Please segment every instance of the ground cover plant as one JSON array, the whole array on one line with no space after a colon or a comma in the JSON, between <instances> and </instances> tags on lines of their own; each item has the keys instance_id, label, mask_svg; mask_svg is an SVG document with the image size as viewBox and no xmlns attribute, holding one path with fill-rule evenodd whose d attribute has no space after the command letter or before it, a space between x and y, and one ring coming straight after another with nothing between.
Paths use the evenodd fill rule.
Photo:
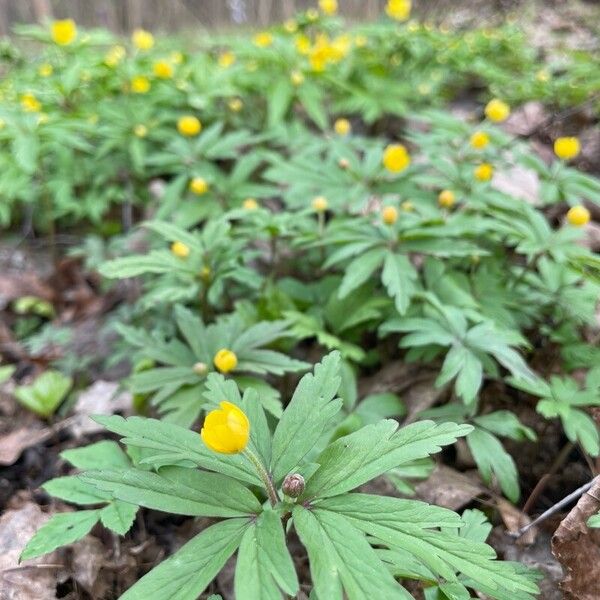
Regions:
<instances>
[{"instance_id":1,"label":"ground cover plant","mask_svg":"<svg viewBox=\"0 0 600 600\"><path fill-rule=\"evenodd\" d=\"M551 480L570 459L579 465L574 483L595 482L599 455L600 357L597 317L600 265L593 239L593 221L600 211L600 180L577 167L583 142L569 130L552 136L547 154L509 127L519 103L536 100L549 111L583 104L596 124L598 71L592 53L565 53L559 66L533 50L516 22L466 31L412 19L409 0L390 0L377 23L348 26L337 14L336 0L322 0L318 6L266 31L201 38L188 45L138 29L128 41L101 30L84 31L70 19L16 29L19 35L40 45L34 60L24 59L17 47L4 53L5 77L0 84L0 218L8 233L47 239L53 274L45 284L21 284L9 299L0 339L7 340L0 381L23 409L46 421L56 436L61 418L78 409L77 393L89 380L92 368L126 367L118 385L129 394L126 404L91 406L93 435L69 435L59 463L35 483L48 504L67 503L21 544L19 557L26 562L95 535L139 541L152 511L166 512L164 530L189 521L198 529L122 582L89 597L184 599L334 598L523 599L539 597L545 574L497 550L490 532L500 516L515 534ZM447 463L463 467L476 491L457 504L416 499ZM69 347L80 334L64 326L93 315L94 336L110 339L103 360ZM552 448L541 475L525 469L523 457ZM474 107L466 119L448 106L468 91ZM61 236L82 234L86 239L62 257ZM597 504L586 513L589 528L598 527ZM569 571L558 539L555 553Z\"/></svg>"}]
</instances>

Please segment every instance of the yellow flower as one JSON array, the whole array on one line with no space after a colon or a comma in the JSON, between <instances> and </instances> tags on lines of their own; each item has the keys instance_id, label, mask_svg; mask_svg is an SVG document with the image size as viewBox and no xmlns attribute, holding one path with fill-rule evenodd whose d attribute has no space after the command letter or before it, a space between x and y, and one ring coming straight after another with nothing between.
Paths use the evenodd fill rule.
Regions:
<instances>
[{"instance_id":1,"label":"yellow flower","mask_svg":"<svg viewBox=\"0 0 600 600\"><path fill-rule=\"evenodd\" d=\"M20 101L22 108L27 112L40 112L42 105L33 94L28 92L22 95Z\"/></svg>"},{"instance_id":2,"label":"yellow flower","mask_svg":"<svg viewBox=\"0 0 600 600\"><path fill-rule=\"evenodd\" d=\"M183 259L187 258L190 254L190 250L188 246L182 242L176 240L171 246L171 252L176 256Z\"/></svg>"},{"instance_id":3,"label":"yellow flower","mask_svg":"<svg viewBox=\"0 0 600 600\"><path fill-rule=\"evenodd\" d=\"M298 53L302 55L306 55L310 52L311 46L311 41L306 35L302 34L295 37L295 46Z\"/></svg>"},{"instance_id":4,"label":"yellow flower","mask_svg":"<svg viewBox=\"0 0 600 600\"><path fill-rule=\"evenodd\" d=\"M132 35L132 41L135 47L140 50L145 51L149 50L153 47L155 42L154 37L151 33L142 29L136 29Z\"/></svg>"},{"instance_id":5,"label":"yellow flower","mask_svg":"<svg viewBox=\"0 0 600 600\"><path fill-rule=\"evenodd\" d=\"M368 38L364 35L358 34L354 39L354 43L357 48L362 48L366 46L368 42Z\"/></svg>"},{"instance_id":6,"label":"yellow flower","mask_svg":"<svg viewBox=\"0 0 600 600\"><path fill-rule=\"evenodd\" d=\"M334 15L338 9L338 5L337 0L319 0L319 7L322 12L327 15Z\"/></svg>"},{"instance_id":7,"label":"yellow flower","mask_svg":"<svg viewBox=\"0 0 600 600\"><path fill-rule=\"evenodd\" d=\"M401 172L409 166L411 159L409 154L405 146L401 144L390 144L385 149L383 156L383 164L387 170L394 173Z\"/></svg>"},{"instance_id":8,"label":"yellow flower","mask_svg":"<svg viewBox=\"0 0 600 600\"><path fill-rule=\"evenodd\" d=\"M269 47L273 42L273 37L271 33L267 32L260 32L254 36L253 41L256 46L262 48Z\"/></svg>"},{"instance_id":9,"label":"yellow flower","mask_svg":"<svg viewBox=\"0 0 600 600\"><path fill-rule=\"evenodd\" d=\"M451 208L455 203L455 194L450 190L442 190L438 197L438 202L441 207L446 208Z\"/></svg>"},{"instance_id":10,"label":"yellow flower","mask_svg":"<svg viewBox=\"0 0 600 600\"><path fill-rule=\"evenodd\" d=\"M313 199L312 204L313 209L317 212L321 213L326 211L328 207L328 203L327 199L323 196L318 196Z\"/></svg>"},{"instance_id":11,"label":"yellow flower","mask_svg":"<svg viewBox=\"0 0 600 600\"><path fill-rule=\"evenodd\" d=\"M201 195L205 194L208 190L209 186L205 179L201 177L194 177L189 184L189 190L193 193L197 195Z\"/></svg>"},{"instance_id":12,"label":"yellow flower","mask_svg":"<svg viewBox=\"0 0 600 600\"><path fill-rule=\"evenodd\" d=\"M178 51L172 51L170 54L169 58L172 63L177 65L182 63L184 59L184 56L182 52Z\"/></svg>"},{"instance_id":13,"label":"yellow flower","mask_svg":"<svg viewBox=\"0 0 600 600\"><path fill-rule=\"evenodd\" d=\"M285 31L289 33L294 33L298 30L298 25L296 21L292 19L289 19L284 22L283 26Z\"/></svg>"},{"instance_id":14,"label":"yellow flower","mask_svg":"<svg viewBox=\"0 0 600 600\"><path fill-rule=\"evenodd\" d=\"M488 145L489 141L489 135L482 131L476 131L471 135L470 140L470 145L474 148L479 150L484 148Z\"/></svg>"},{"instance_id":15,"label":"yellow flower","mask_svg":"<svg viewBox=\"0 0 600 600\"><path fill-rule=\"evenodd\" d=\"M259 206L257 201L253 198L247 198L243 201L243 205L242 205L244 209L250 211L257 210Z\"/></svg>"},{"instance_id":16,"label":"yellow flower","mask_svg":"<svg viewBox=\"0 0 600 600\"><path fill-rule=\"evenodd\" d=\"M180 134L188 137L192 137L198 135L202 128L201 122L194 116L190 115L186 115L179 118L177 123L177 127Z\"/></svg>"},{"instance_id":17,"label":"yellow flower","mask_svg":"<svg viewBox=\"0 0 600 600\"><path fill-rule=\"evenodd\" d=\"M215 452L226 454L237 454L241 452L246 448L249 439L250 427L249 420L243 411L235 405L223 400L220 404L221 409L216 409L209 412L206 417L201 432L201 438L207 447Z\"/></svg>"},{"instance_id":18,"label":"yellow flower","mask_svg":"<svg viewBox=\"0 0 600 600\"><path fill-rule=\"evenodd\" d=\"M313 8L309 8L305 13L306 17L309 22L313 22L317 20L319 15L317 10Z\"/></svg>"},{"instance_id":19,"label":"yellow flower","mask_svg":"<svg viewBox=\"0 0 600 600\"><path fill-rule=\"evenodd\" d=\"M144 76L140 75L135 77L131 80L131 92L141 94L147 93L150 89L151 85L149 79Z\"/></svg>"},{"instance_id":20,"label":"yellow flower","mask_svg":"<svg viewBox=\"0 0 600 600\"><path fill-rule=\"evenodd\" d=\"M567 214L567 219L570 224L574 226L579 227L586 225L590 220L590 213L588 209L581 205L577 205L570 208Z\"/></svg>"},{"instance_id":21,"label":"yellow flower","mask_svg":"<svg viewBox=\"0 0 600 600\"><path fill-rule=\"evenodd\" d=\"M554 152L560 159L569 160L578 156L580 152L580 143L577 137L560 137L555 140L554 145Z\"/></svg>"},{"instance_id":22,"label":"yellow flower","mask_svg":"<svg viewBox=\"0 0 600 600\"><path fill-rule=\"evenodd\" d=\"M337 134L343 136L348 135L351 131L351 124L346 118L340 118L335 121L334 125L334 129Z\"/></svg>"},{"instance_id":23,"label":"yellow flower","mask_svg":"<svg viewBox=\"0 0 600 600\"><path fill-rule=\"evenodd\" d=\"M43 63L38 69L38 74L42 77L48 77L52 75L53 73L53 69L52 65L48 63Z\"/></svg>"},{"instance_id":24,"label":"yellow flower","mask_svg":"<svg viewBox=\"0 0 600 600\"><path fill-rule=\"evenodd\" d=\"M414 209L414 205L411 201L407 200L407 201L402 202L401 206L402 210L406 211L407 212L412 212Z\"/></svg>"},{"instance_id":25,"label":"yellow flower","mask_svg":"<svg viewBox=\"0 0 600 600\"><path fill-rule=\"evenodd\" d=\"M388 2L385 10L387 15L392 18L399 21L404 21L408 19L410 15L412 4L411 0L388 0Z\"/></svg>"},{"instance_id":26,"label":"yellow flower","mask_svg":"<svg viewBox=\"0 0 600 600\"><path fill-rule=\"evenodd\" d=\"M114 45L106 54L104 60L105 64L110 67L114 67L123 60L126 55L126 50L123 46L119 45Z\"/></svg>"},{"instance_id":27,"label":"yellow flower","mask_svg":"<svg viewBox=\"0 0 600 600\"><path fill-rule=\"evenodd\" d=\"M236 60L236 57L234 53L230 51L225 51L220 54L218 58L218 65L222 68L227 68L234 64Z\"/></svg>"},{"instance_id":28,"label":"yellow flower","mask_svg":"<svg viewBox=\"0 0 600 600\"><path fill-rule=\"evenodd\" d=\"M170 79L173 75L173 68L171 64L166 61L162 60L154 63L153 68L154 75L162 79Z\"/></svg>"},{"instance_id":29,"label":"yellow flower","mask_svg":"<svg viewBox=\"0 0 600 600\"><path fill-rule=\"evenodd\" d=\"M474 173L474 177L479 181L484 182L488 181L492 178L494 170L492 165L488 163L482 163L475 168Z\"/></svg>"},{"instance_id":30,"label":"yellow flower","mask_svg":"<svg viewBox=\"0 0 600 600\"><path fill-rule=\"evenodd\" d=\"M234 112L239 112L241 111L243 107L243 103L241 99L239 98L233 98L229 100L228 105L229 109Z\"/></svg>"},{"instance_id":31,"label":"yellow flower","mask_svg":"<svg viewBox=\"0 0 600 600\"><path fill-rule=\"evenodd\" d=\"M536 80L542 83L547 83L550 79L550 73L545 69L540 69L536 74Z\"/></svg>"},{"instance_id":32,"label":"yellow flower","mask_svg":"<svg viewBox=\"0 0 600 600\"><path fill-rule=\"evenodd\" d=\"M134 132L135 136L139 138L143 138L147 136L148 131L147 127L143 124L136 124L134 128Z\"/></svg>"},{"instance_id":33,"label":"yellow flower","mask_svg":"<svg viewBox=\"0 0 600 600\"><path fill-rule=\"evenodd\" d=\"M396 208L392 206L387 206L383 208L381 213L383 222L388 225L393 225L397 220L398 216L398 212Z\"/></svg>"},{"instance_id":34,"label":"yellow flower","mask_svg":"<svg viewBox=\"0 0 600 600\"><path fill-rule=\"evenodd\" d=\"M71 19L54 21L51 26L51 37L54 42L59 45L69 45L74 41L77 35L77 28L75 22Z\"/></svg>"},{"instance_id":35,"label":"yellow flower","mask_svg":"<svg viewBox=\"0 0 600 600\"><path fill-rule=\"evenodd\" d=\"M235 369L238 363L237 357L235 353L229 349L223 348L218 351L215 355L213 361L216 368L222 373L227 373Z\"/></svg>"},{"instance_id":36,"label":"yellow flower","mask_svg":"<svg viewBox=\"0 0 600 600\"><path fill-rule=\"evenodd\" d=\"M510 109L509 105L502 101L498 99L493 99L485 106L485 114L487 118L491 121L496 122L501 122L507 119L510 114Z\"/></svg>"},{"instance_id":37,"label":"yellow flower","mask_svg":"<svg viewBox=\"0 0 600 600\"><path fill-rule=\"evenodd\" d=\"M296 86L297 86L301 85L304 81L304 75L299 71L295 70L291 72L290 77L292 83Z\"/></svg>"}]
</instances>

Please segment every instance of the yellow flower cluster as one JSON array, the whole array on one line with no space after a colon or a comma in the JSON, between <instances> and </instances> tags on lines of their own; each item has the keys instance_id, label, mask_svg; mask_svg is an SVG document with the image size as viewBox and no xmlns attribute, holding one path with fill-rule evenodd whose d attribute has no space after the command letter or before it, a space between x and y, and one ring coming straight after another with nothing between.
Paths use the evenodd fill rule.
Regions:
<instances>
[{"instance_id":1,"label":"yellow flower cluster","mask_svg":"<svg viewBox=\"0 0 600 600\"><path fill-rule=\"evenodd\" d=\"M302 54L308 54L310 64L313 71L320 72L324 71L329 64L334 64L342 60L349 52L351 45L351 38L347 35L342 35L332 40L325 34L318 34L313 45L305 36L303 36L296 40L297 49ZM298 46L301 41L301 47ZM308 40L308 47L306 45Z\"/></svg>"},{"instance_id":2,"label":"yellow flower cluster","mask_svg":"<svg viewBox=\"0 0 600 600\"><path fill-rule=\"evenodd\" d=\"M327 15L333 15L337 12L338 8L338 4L337 0L319 0L319 7L322 12Z\"/></svg>"},{"instance_id":3,"label":"yellow flower cluster","mask_svg":"<svg viewBox=\"0 0 600 600\"><path fill-rule=\"evenodd\" d=\"M478 181L485 182L489 181L493 175L493 166L488 163L482 163L475 168L474 172L474 176Z\"/></svg>"},{"instance_id":4,"label":"yellow flower cluster","mask_svg":"<svg viewBox=\"0 0 600 600\"><path fill-rule=\"evenodd\" d=\"M173 77L174 71L172 64L168 61L164 60L158 60L153 65L153 72L156 77L163 79L169 79Z\"/></svg>"},{"instance_id":5,"label":"yellow flower cluster","mask_svg":"<svg viewBox=\"0 0 600 600\"><path fill-rule=\"evenodd\" d=\"M112 68L116 66L125 58L126 54L126 49L121 45L115 45L107 52L104 58L104 64Z\"/></svg>"},{"instance_id":6,"label":"yellow flower cluster","mask_svg":"<svg viewBox=\"0 0 600 600\"><path fill-rule=\"evenodd\" d=\"M222 68L227 68L234 64L236 60L236 57L234 53L230 51L224 51L219 55L218 60L218 65Z\"/></svg>"},{"instance_id":7,"label":"yellow flower cluster","mask_svg":"<svg viewBox=\"0 0 600 600\"><path fill-rule=\"evenodd\" d=\"M199 119L194 116L190 115L186 115L179 118L177 124L177 128L180 134L189 137L193 137L199 134L202 128L202 125Z\"/></svg>"},{"instance_id":8,"label":"yellow flower cluster","mask_svg":"<svg viewBox=\"0 0 600 600\"><path fill-rule=\"evenodd\" d=\"M261 48L265 48L271 46L273 42L273 37L271 33L267 32L260 32L254 36L253 41L256 46Z\"/></svg>"},{"instance_id":9,"label":"yellow flower cluster","mask_svg":"<svg viewBox=\"0 0 600 600\"><path fill-rule=\"evenodd\" d=\"M147 51L153 48L155 42L154 37L151 33L142 29L136 29L132 35L132 41L135 47L139 50L143 51Z\"/></svg>"},{"instance_id":10,"label":"yellow flower cluster","mask_svg":"<svg viewBox=\"0 0 600 600\"><path fill-rule=\"evenodd\" d=\"M411 159L409 154L405 146L401 144L390 144L385 148L383 156L383 164L386 169L391 172L396 173L403 171L410 165Z\"/></svg>"},{"instance_id":11,"label":"yellow flower cluster","mask_svg":"<svg viewBox=\"0 0 600 600\"><path fill-rule=\"evenodd\" d=\"M139 75L134 77L131 81L130 86L132 92L138 94L143 94L147 93L150 89L151 85L150 80L146 77L142 75Z\"/></svg>"},{"instance_id":12,"label":"yellow flower cluster","mask_svg":"<svg viewBox=\"0 0 600 600\"><path fill-rule=\"evenodd\" d=\"M478 150L485 148L489 143L489 135L482 131L476 131L471 135L470 140L470 145L474 148Z\"/></svg>"},{"instance_id":13,"label":"yellow flower cluster","mask_svg":"<svg viewBox=\"0 0 600 600\"><path fill-rule=\"evenodd\" d=\"M27 112L40 112L42 106L39 100L31 93L29 92L22 95L20 100L22 108Z\"/></svg>"}]
</instances>

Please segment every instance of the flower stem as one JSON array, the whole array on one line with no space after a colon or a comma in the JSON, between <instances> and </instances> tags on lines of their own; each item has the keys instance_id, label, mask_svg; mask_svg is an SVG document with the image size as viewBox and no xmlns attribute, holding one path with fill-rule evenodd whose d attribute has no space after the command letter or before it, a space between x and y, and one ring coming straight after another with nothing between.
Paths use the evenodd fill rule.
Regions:
<instances>
[{"instance_id":1,"label":"flower stem","mask_svg":"<svg viewBox=\"0 0 600 600\"><path fill-rule=\"evenodd\" d=\"M267 492L272 506L275 506L280 500L272 481L271 477L259 458L247 447L243 452L243 453L255 467L262 481Z\"/></svg>"}]
</instances>

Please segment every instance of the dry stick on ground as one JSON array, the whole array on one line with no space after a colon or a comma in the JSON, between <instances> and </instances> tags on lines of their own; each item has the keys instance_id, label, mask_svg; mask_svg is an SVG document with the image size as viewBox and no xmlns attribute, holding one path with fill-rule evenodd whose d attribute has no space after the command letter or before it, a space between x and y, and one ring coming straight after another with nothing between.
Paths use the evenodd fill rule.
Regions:
<instances>
[{"instance_id":1,"label":"dry stick on ground","mask_svg":"<svg viewBox=\"0 0 600 600\"><path fill-rule=\"evenodd\" d=\"M508 535L514 538L518 538L525 534L528 530L542 522L557 512L564 507L577 499L592 488L597 481L600 481L600 476L598 476L576 490L551 507L527 525L514 532L509 532Z\"/></svg>"}]
</instances>

